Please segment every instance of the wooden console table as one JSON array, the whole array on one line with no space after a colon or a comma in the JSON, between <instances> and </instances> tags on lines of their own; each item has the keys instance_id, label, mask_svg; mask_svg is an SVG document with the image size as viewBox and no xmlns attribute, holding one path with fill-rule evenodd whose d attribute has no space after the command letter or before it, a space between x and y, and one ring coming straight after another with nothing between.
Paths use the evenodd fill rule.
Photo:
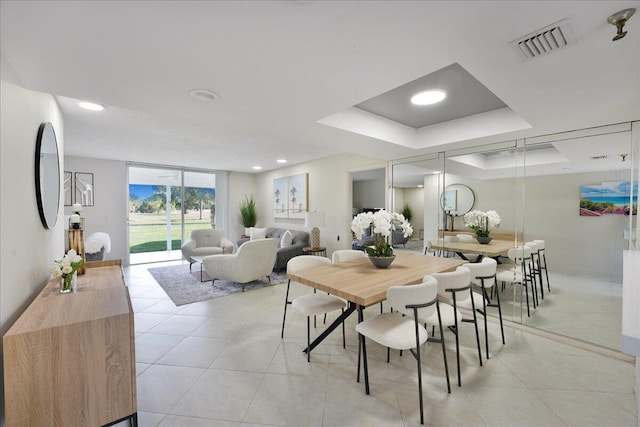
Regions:
<instances>
[{"instance_id":1,"label":"wooden console table","mask_svg":"<svg viewBox=\"0 0 640 427\"><path fill-rule=\"evenodd\" d=\"M5 401L6 426L96 426L109 425L128 419L132 426L137 426L137 416L134 335L134 316L119 260L86 263L86 274L78 277L77 293L60 294L58 280L50 281L3 337Z\"/></svg>"}]
</instances>

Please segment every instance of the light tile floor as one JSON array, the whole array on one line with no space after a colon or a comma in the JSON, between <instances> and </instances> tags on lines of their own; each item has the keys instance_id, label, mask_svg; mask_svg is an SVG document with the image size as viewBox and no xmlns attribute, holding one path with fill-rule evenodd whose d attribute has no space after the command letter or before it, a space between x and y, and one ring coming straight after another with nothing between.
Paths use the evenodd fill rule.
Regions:
<instances>
[{"instance_id":1,"label":"light tile floor","mask_svg":"<svg viewBox=\"0 0 640 427\"><path fill-rule=\"evenodd\" d=\"M124 268L135 312L138 406L140 426L419 426L415 360L408 354L392 354L391 363L386 363L386 350L371 342L368 346L370 369L371 395L365 395L363 383L356 383L357 341L354 315L347 321L347 348L343 350L340 332L333 334L312 352L310 364L301 350L306 342L306 319L292 309L288 311L284 340L280 335L286 283L179 307L175 307L147 271L151 264ZM455 346L451 333L445 333L452 378L452 394L447 394L439 345L426 343L423 350L423 369L426 425L439 426L463 425L468 426L637 426L634 386L634 365L509 327L505 330L507 345L501 345L498 324L489 323L490 359L479 367L472 325L464 324L461 328L462 388L455 386ZM294 296L311 290L295 283L291 288ZM366 310L365 315L376 315L377 308Z\"/></svg>"}]
</instances>

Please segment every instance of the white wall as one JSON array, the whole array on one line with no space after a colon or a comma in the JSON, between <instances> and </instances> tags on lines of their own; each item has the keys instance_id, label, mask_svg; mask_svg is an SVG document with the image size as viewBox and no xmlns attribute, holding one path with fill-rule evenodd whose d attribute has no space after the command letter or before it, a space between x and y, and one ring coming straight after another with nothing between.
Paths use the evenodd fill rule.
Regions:
<instances>
[{"instance_id":1,"label":"white wall","mask_svg":"<svg viewBox=\"0 0 640 427\"><path fill-rule=\"evenodd\" d=\"M350 154L343 154L259 174L256 179L256 200L258 209L261 216L260 225L309 231L304 228L304 220L298 219L274 219L271 209L272 205L273 179L304 173L309 173L309 211L320 211L325 213L325 226L320 228L320 235L321 245L326 246L328 255L338 249L347 249L351 247L351 236L350 225L352 218L351 208L352 202L352 185L350 173L354 171L383 167L378 160ZM383 201L382 207L386 206Z\"/></svg>"},{"instance_id":2,"label":"white wall","mask_svg":"<svg viewBox=\"0 0 640 427\"><path fill-rule=\"evenodd\" d=\"M522 188L515 179L484 180L475 180L453 175L446 174L446 184L459 183L468 185L475 192L476 200L473 209L486 210L496 210L502 217L501 231L512 232L519 228L524 220L524 240L542 239L546 241L546 250L550 269L565 273L596 277L622 283L622 252L629 244L623 237L623 231L628 225L629 218L624 215L605 215L601 217L588 217L579 215L579 189L581 185L594 184L607 181L619 181L628 179L624 172L609 172L530 177L525 178L524 193L525 209L524 213L516 211L517 205L514 201L521 196ZM455 230L468 230L465 226L462 217L457 217L455 224Z\"/></svg>"},{"instance_id":3,"label":"white wall","mask_svg":"<svg viewBox=\"0 0 640 427\"><path fill-rule=\"evenodd\" d=\"M0 192L1 196L0 211L0 308L0 332L4 334L48 281L50 277L48 270L54 258L64 254L62 202L59 208L58 222L50 231L43 227L39 215L35 192L34 165L35 145L38 128L42 122L52 122L56 134L61 160L64 146L64 131L61 113L55 99L50 95L24 89L21 82L4 56L0 55ZM0 424L4 426L4 402L3 381L0 381ZM62 172L60 185L62 189Z\"/></svg>"},{"instance_id":4,"label":"white wall","mask_svg":"<svg viewBox=\"0 0 640 427\"><path fill-rule=\"evenodd\" d=\"M84 206L81 214L85 222L85 237L94 232L105 232L110 235L111 243L111 253L105 255L105 259L121 259L124 265L128 265L128 244L126 231L127 227L127 210L128 206L126 190L127 186L126 163L121 161L106 160L69 156L65 156L64 160L65 166L65 171L90 173L94 173L94 206ZM65 215L71 214L71 207L64 207Z\"/></svg>"},{"instance_id":5,"label":"white wall","mask_svg":"<svg viewBox=\"0 0 640 427\"><path fill-rule=\"evenodd\" d=\"M354 180L352 190L353 208L358 210L359 213L364 208L386 208L385 197L385 179L383 179L356 181Z\"/></svg>"}]
</instances>

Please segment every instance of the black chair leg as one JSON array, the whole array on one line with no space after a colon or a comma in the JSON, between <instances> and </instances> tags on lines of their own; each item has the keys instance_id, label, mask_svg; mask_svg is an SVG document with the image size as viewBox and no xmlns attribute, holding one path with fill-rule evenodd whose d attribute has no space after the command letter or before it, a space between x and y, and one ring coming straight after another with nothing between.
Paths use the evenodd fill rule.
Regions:
<instances>
[{"instance_id":1,"label":"black chair leg","mask_svg":"<svg viewBox=\"0 0 640 427\"><path fill-rule=\"evenodd\" d=\"M483 365L481 354L481 348L479 336L478 325L476 311L474 303L473 305L473 300L472 298L473 319L473 320L475 327L476 338L478 351L479 361L480 366L484 366ZM486 317L485 315L485 319L486 321Z\"/></svg>"},{"instance_id":2,"label":"black chair leg","mask_svg":"<svg viewBox=\"0 0 640 427\"><path fill-rule=\"evenodd\" d=\"M281 337L282 338L284 337L284 333L285 323L286 318L287 306L291 303L288 299L290 284L291 281L289 279L287 286L284 309L283 320L282 326Z\"/></svg>"},{"instance_id":3,"label":"black chair leg","mask_svg":"<svg viewBox=\"0 0 640 427\"><path fill-rule=\"evenodd\" d=\"M310 316L307 316L307 358L309 363L310 361L310 351L311 353L310 346Z\"/></svg>"},{"instance_id":4,"label":"black chair leg","mask_svg":"<svg viewBox=\"0 0 640 427\"><path fill-rule=\"evenodd\" d=\"M418 324L416 322L416 356L417 364L418 386L419 396L420 418L420 423L424 425L423 403L422 386L421 363L421 359L418 328Z\"/></svg>"},{"instance_id":5,"label":"black chair leg","mask_svg":"<svg viewBox=\"0 0 640 427\"><path fill-rule=\"evenodd\" d=\"M365 390L367 395L371 394L370 393L369 384L368 371L368 367L366 349L366 340L364 336L365 335L361 335L362 345L362 354L364 370L365 386Z\"/></svg>"},{"instance_id":6,"label":"black chair leg","mask_svg":"<svg viewBox=\"0 0 640 427\"><path fill-rule=\"evenodd\" d=\"M499 313L499 317L501 330L501 336L503 345L507 344L506 343L505 340L503 324L503 319L502 315L500 299L499 300L499 295L497 295L497 305Z\"/></svg>"},{"instance_id":7,"label":"black chair leg","mask_svg":"<svg viewBox=\"0 0 640 427\"><path fill-rule=\"evenodd\" d=\"M548 290L550 293L550 286L549 282L547 265L546 260L546 255L544 254L543 253L542 258L543 258L545 274L547 282Z\"/></svg>"},{"instance_id":8,"label":"black chair leg","mask_svg":"<svg viewBox=\"0 0 640 427\"><path fill-rule=\"evenodd\" d=\"M487 314L487 310L486 299L485 301L483 297L483 312L482 312L484 319L485 337L486 357L487 361L490 357L489 354L488 335Z\"/></svg>"},{"instance_id":9,"label":"black chair leg","mask_svg":"<svg viewBox=\"0 0 640 427\"><path fill-rule=\"evenodd\" d=\"M343 348L347 349L346 348L346 344L345 331L345 324L344 319L342 323L343 341ZM342 311L342 314L344 314L344 308L340 311ZM326 317L326 314L325 315Z\"/></svg>"}]
</instances>

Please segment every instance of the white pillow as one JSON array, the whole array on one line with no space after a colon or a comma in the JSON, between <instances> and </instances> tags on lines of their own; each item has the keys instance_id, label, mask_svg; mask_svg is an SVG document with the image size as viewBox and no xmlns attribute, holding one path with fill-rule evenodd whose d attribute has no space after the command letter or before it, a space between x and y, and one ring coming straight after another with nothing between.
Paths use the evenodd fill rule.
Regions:
<instances>
[{"instance_id":1,"label":"white pillow","mask_svg":"<svg viewBox=\"0 0 640 427\"><path fill-rule=\"evenodd\" d=\"M258 228L252 227L250 231L250 240L262 239L266 238L266 228Z\"/></svg>"},{"instance_id":2,"label":"white pillow","mask_svg":"<svg viewBox=\"0 0 640 427\"><path fill-rule=\"evenodd\" d=\"M292 245L292 233L288 230L287 230L283 233L280 244L280 248L284 248L288 247Z\"/></svg>"}]
</instances>

